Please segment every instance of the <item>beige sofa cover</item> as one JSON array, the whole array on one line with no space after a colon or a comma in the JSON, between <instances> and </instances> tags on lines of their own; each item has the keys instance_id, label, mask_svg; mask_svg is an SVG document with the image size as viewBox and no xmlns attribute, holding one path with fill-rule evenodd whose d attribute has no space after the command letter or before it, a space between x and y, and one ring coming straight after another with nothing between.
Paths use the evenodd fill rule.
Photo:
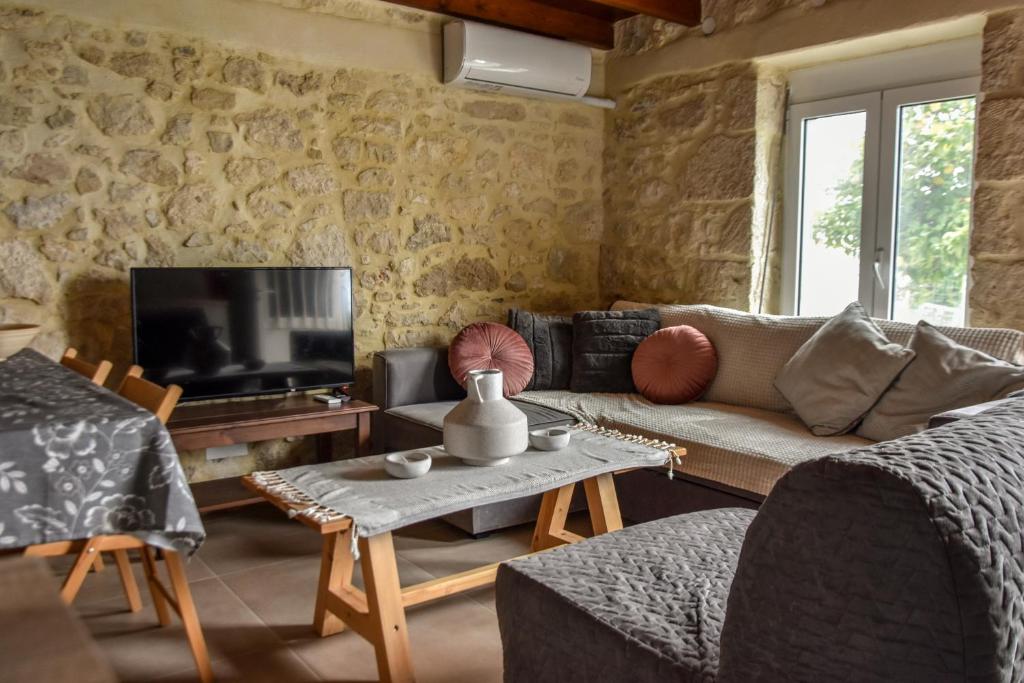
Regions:
<instances>
[{"instance_id":1,"label":"beige sofa cover","mask_svg":"<svg viewBox=\"0 0 1024 683\"><path fill-rule=\"evenodd\" d=\"M857 436L815 437L791 411L791 406L773 386L775 376L798 349L827 319L823 318L759 315L706 305L654 305L623 301L614 303L613 310L657 307L662 315L662 327L688 324L708 335L719 355L719 371L702 400L679 406L656 405L635 394L579 394L563 391L525 392L516 398L563 410L582 420L674 442L689 449L681 468L683 474L760 496L767 495L780 477L795 465L821 456L849 450L871 442ZM1013 363L1024 364L1024 333L1006 329L966 328L938 328L959 343ZM915 326L881 319L878 323L891 341L907 345Z\"/></svg>"}]
</instances>

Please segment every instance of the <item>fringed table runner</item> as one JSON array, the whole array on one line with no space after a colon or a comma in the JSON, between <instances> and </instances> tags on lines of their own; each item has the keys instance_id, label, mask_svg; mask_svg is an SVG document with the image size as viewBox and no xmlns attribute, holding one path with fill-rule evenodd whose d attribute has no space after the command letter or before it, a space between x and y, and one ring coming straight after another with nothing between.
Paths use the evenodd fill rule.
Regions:
<instances>
[{"instance_id":1,"label":"fringed table runner","mask_svg":"<svg viewBox=\"0 0 1024 683\"><path fill-rule=\"evenodd\" d=\"M280 498L306 507L297 513L322 523L345 517L353 520L353 546L358 536L371 536L465 509L530 496L618 470L672 464L674 444L627 435L589 425L573 426L571 444L561 451L547 452L531 449L500 466L480 467L467 465L438 446L414 451L429 453L433 461L430 471L419 479L393 479L384 471L384 455L372 456L298 467L277 471L256 472L251 477L260 487Z\"/></svg>"}]
</instances>

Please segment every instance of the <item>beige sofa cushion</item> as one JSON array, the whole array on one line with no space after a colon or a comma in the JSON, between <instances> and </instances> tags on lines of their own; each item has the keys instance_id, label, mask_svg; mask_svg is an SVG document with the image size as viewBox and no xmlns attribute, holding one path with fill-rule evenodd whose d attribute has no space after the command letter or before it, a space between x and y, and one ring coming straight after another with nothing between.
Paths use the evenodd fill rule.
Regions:
<instances>
[{"instance_id":1,"label":"beige sofa cushion","mask_svg":"<svg viewBox=\"0 0 1024 683\"><path fill-rule=\"evenodd\" d=\"M618 301L612 306L613 310L657 308L661 315L662 327L686 324L701 330L715 346L719 359L718 373L702 400L783 412L792 410L792 406L774 386L774 380L784 366L796 352L828 318L763 315L706 305L663 305ZM939 331L959 343L1011 363L1024 364L1024 333L1006 329L939 327ZM915 325L885 320L876 320L889 341L907 346L914 331Z\"/></svg>"},{"instance_id":2,"label":"beige sofa cushion","mask_svg":"<svg viewBox=\"0 0 1024 683\"><path fill-rule=\"evenodd\" d=\"M1010 392L1024 388L1024 368L1001 361L989 355L956 343L927 323L920 323L910 345L917 356L867 415L857 431L858 435L877 440L888 440L923 431L933 416L948 410L986 403L1003 397Z\"/></svg>"},{"instance_id":3,"label":"beige sofa cushion","mask_svg":"<svg viewBox=\"0 0 1024 683\"><path fill-rule=\"evenodd\" d=\"M527 391L518 395L516 399L550 407L572 414L578 419L625 432L669 441L687 448L688 452L679 470L688 475L759 495L767 495L779 478L795 465L818 457L848 450L872 443L866 439L852 435L815 438L796 417L776 412L703 401L680 405L660 405L652 403L635 394L581 394L564 391Z\"/></svg>"},{"instance_id":4,"label":"beige sofa cushion","mask_svg":"<svg viewBox=\"0 0 1024 683\"><path fill-rule=\"evenodd\" d=\"M775 380L775 386L794 407L796 413L816 436L830 436L850 432L914 358L914 351L901 345L890 342L860 304L855 302L819 328L785 365Z\"/></svg>"}]
</instances>

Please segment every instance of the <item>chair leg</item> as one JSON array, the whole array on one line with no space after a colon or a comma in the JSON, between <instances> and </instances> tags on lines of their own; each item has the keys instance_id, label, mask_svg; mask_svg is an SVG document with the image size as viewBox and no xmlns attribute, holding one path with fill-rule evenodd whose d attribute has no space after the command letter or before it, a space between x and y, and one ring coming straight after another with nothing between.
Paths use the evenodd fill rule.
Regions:
<instances>
[{"instance_id":1,"label":"chair leg","mask_svg":"<svg viewBox=\"0 0 1024 683\"><path fill-rule=\"evenodd\" d=\"M142 603L140 593L131 565L130 558L126 549L112 550L118 570L123 589L131 611L136 613L142 609Z\"/></svg>"},{"instance_id":2,"label":"chair leg","mask_svg":"<svg viewBox=\"0 0 1024 683\"><path fill-rule=\"evenodd\" d=\"M167 602L161 589L159 583L159 577L154 553L152 548L148 546L142 548L143 567L146 580L158 619L160 626L168 626L171 620Z\"/></svg>"},{"instance_id":3,"label":"chair leg","mask_svg":"<svg viewBox=\"0 0 1024 683\"><path fill-rule=\"evenodd\" d=\"M196 663L201 683L213 683L213 673L207 648L186 576L184 567L179 553L171 551L164 551L164 559L168 572L182 622Z\"/></svg>"},{"instance_id":4,"label":"chair leg","mask_svg":"<svg viewBox=\"0 0 1024 683\"><path fill-rule=\"evenodd\" d=\"M104 561L101 552L96 552L94 562L91 570L97 573L102 572L105 567Z\"/></svg>"},{"instance_id":5,"label":"chair leg","mask_svg":"<svg viewBox=\"0 0 1024 683\"><path fill-rule=\"evenodd\" d=\"M95 563L95 556L98 552L94 544L94 539L89 539L77 556L73 565L62 586L60 595L65 604L69 605L73 603L88 573Z\"/></svg>"}]
</instances>

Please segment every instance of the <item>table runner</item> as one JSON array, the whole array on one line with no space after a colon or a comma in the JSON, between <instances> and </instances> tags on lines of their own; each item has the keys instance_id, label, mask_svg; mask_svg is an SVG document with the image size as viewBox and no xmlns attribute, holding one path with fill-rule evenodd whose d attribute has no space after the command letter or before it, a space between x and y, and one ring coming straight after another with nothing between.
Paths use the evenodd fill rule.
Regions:
<instances>
[{"instance_id":1,"label":"table runner","mask_svg":"<svg viewBox=\"0 0 1024 683\"><path fill-rule=\"evenodd\" d=\"M472 507L524 497L621 469L664 465L669 462L674 444L631 436L589 425L573 426L571 444L561 451L547 452L532 448L501 466L481 467L467 465L438 446L402 452L427 452L433 461L429 474L417 479L393 479L384 471L384 455L378 455L253 474L252 478L261 487L286 501L309 506L299 513L321 522L343 517L351 517L359 535L370 536Z\"/></svg>"},{"instance_id":2,"label":"table runner","mask_svg":"<svg viewBox=\"0 0 1024 683\"><path fill-rule=\"evenodd\" d=\"M0 363L0 548L12 548L55 541L78 540L105 534L129 534L155 546L190 553L197 549L206 535L169 434L156 416L32 350L24 350Z\"/></svg>"}]
</instances>

